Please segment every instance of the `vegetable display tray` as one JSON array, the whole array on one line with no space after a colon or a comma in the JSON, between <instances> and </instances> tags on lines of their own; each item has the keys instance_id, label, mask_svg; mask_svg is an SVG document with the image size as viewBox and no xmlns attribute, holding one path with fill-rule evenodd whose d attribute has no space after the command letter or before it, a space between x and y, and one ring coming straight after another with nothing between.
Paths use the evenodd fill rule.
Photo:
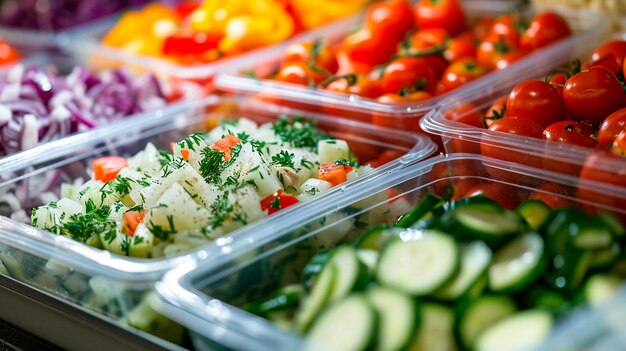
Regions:
<instances>
[{"instance_id":1,"label":"vegetable display tray","mask_svg":"<svg viewBox=\"0 0 626 351\"><path fill-rule=\"evenodd\" d=\"M192 265L196 259L220 259L225 247L234 242L252 246L256 239L249 234L275 227L288 218L298 218L298 213L312 211L326 203L325 198L335 193L340 193L350 184L381 177L397 168L405 167L429 156L437 149L427 137L405 132L401 132L268 104L247 98L229 98L209 97L197 103L190 103L182 113L168 114L164 111L151 116L151 123L137 121L115 125L60 140L26 152L19 158L12 158L2 166L3 179L0 183L0 214L14 218L0 217L0 262L4 263L9 275L15 279L71 302L114 318L122 319L143 300L143 296L166 271L179 266ZM132 155L142 150L149 141L160 149L169 149L171 142L180 140L191 133L207 131L216 126L220 119L244 117L259 122L275 122L280 114L305 116L317 121L320 129L338 138L346 140L356 154L358 149L364 160L376 157L385 150L392 149L406 154L399 158L306 201L237 230L208 244L204 248L167 258L151 259L128 258L90 247L77 241L37 229L30 225L27 217L33 207L42 205L47 193L59 194L61 183L87 177L93 158L103 155Z\"/></svg>"},{"instance_id":2,"label":"vegetable display tray","mask_svg":"<svg viewBox=\"0 0 626 351\"><path fill-rule=\"evenodd\" d=\"M335 246L338 242L351 242L351 234L359 232L357 223L386 209L394 212L393 205L406 201L409 208L430 192L440 193L451 186L461 187L468 184L492 183L504 187L504 196L529 194L548 181L568 189L568 192L541 190L547 195L591 208L600 208L624 217L626 209L608 207L577 197L576 193L584 190L626 198L625 189L584 182L572 177L470 154L457 154L432 158L407 168L395 170L385 176L347 188L325 206L285 220L279 227L257 232L257 245L242 246L237 243L227 247L229 254L220 261L198 261L193 265L178 268L166 274L156 287L158 299L152 300L153 307L170 318L183 324L193 332L194 344L199 349L209 349L217 344L231 349L246 350L303 350L306 346L303 338L263 318L256 316L237 307L258 299L286 284L302 281L303 268L307 261L321 249ZM555 339L549 338L543 350L579 350L582 345L591 345L602 329L606 333L613 331L616 339L623 328L624 313L601 314L617 306L623 312L623 305L616 301L596 311L581 309L574 311L572 319L566 318L556 326L554 333ZM503 175L513 173L520 177L513 183L490 176L484 168L498 169ZM624 349L623 338L619 346L610 349ZM610 315L612 324L599 323L606 320ZM577 330L578 334L571 334L570 330Z\"/></svg>"},{"instance_id":3,"label":"vegetable display tray","mask_svg":"<svg viewBox=\"0 0 626 351\"><path fill-rule=\"evenodd\" d=\"M275 70L281 63L281 56L285 49L286 45L275 47L269 55L256 59L253 65L243 66L242 70L232 69L216 77L215 82L216 87L223 90L257 94L265 98L292 106L314 110L331 111L345 118L355 119L397 129L420 131L418 120L443 99L467 91L481 92L499 82L519 79L516 73L531 69L538 74L547 73L549 69L535 63L545 61L566 61L576 52L598 41L606 35L608 25L602 21L601 16L586 12L584 13L562 8L553 8L566 18L575 33L570 37L543 49L534 52L501 71L492 72L449 93L419 102L398 103L393 105L380 103L375 100L352 95L345 95L283 83L267 79L258 79L253 76L263 77ZM513 5L508 2L466 0L462 3L470 18L496 17L510 11ZM357 16L338 24L332 30L324 29L309 33L299 40L322 38L333 44L337 43L360 22L361 16ZM531 14L537 9L531 8L526 11Z\"/></svg>"},{"instance_id":4,"label":"vegetable display tray","mask_svg":"<svg viewBox=\"0 0 626 351\"><path fill-rule=\"evenodd\" d=\"M500 97L507 96L516 85L528 79L542 79L556 69L576 59L584 60L591 55L591 51L604 42L595 40L576 50L559 57L540 56L528 66L514 68L515 78L499 80L492 85L478 91L469 91L442 101L420 121L421 128L426 132L440 136L446 153L476 153L498 158L506 161L517 162L560 173L576 176L582 175L582 168L594 169L599 171L589 179L625 186L623 175L626 170L626 163L622 157L608 155L602 151L584 147L490 130L469 125L461 122L449 120L446 115L453 113L459 118L475 113L483 113ZM621 39L626 38L626 32L606 38Z\"/></svg>"}]
</instances>

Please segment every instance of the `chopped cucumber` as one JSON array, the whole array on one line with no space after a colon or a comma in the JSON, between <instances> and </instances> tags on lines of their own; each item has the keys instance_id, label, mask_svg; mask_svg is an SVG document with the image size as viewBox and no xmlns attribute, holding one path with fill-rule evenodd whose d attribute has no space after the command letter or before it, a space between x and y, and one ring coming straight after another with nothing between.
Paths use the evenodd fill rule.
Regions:
<instances>
[{"instance_id":1,"label":"chopped cucumber","mask_svg":"<svg viewBox=\"0 0 626 351\"><path fill-rule=\"evenodd\" d=\"M492 325L512 315L517 312L517 308L511 299L505 296L483 296L475 300L467 302L460 306L456 321L455 330L459 344L466 349L472 349L477 339L482 332Z\"/></svg>"},{"instance_id":2,"label":"chopped cucumber","mask_svg":"<svg viewBox=\"0 0 626 351\"><path fill-rule=\"evenodd\" d=\"M459 270L459 251L456 242L450 237L440 232L434 231L427 231L413 240L391 242L381 255L377 272L377 280L383 285L403 291L416 296L421 296L433 293L453 278Z\"/></svg>"},{"instance_id":3,"label":"chopped cucumber","mask_svg":"<svg viewBox=\"0 0 626 351\"><path fill-rule=\"evenodd\" d=\"M587 302L593 306L599 306L607 301L616 295L622 285L624 284L625 280L615 275L607 274L594 274L587 281L584 288L584 295Z\"/></svg>"},{"instance_id":4,"label":"chopped cucumber","mask_svg":"<svg viewBox=\"0 0 626 351\"><path fill-rule=\"evenodd\" d=\"M333 254L327 264L331 264L335 266L337 275L336 280L331 292L330 301L338 300L349 294L352 291L363 287L369 282L369 273L367 267L359 260L355 249L350 246L343 246L334 250Z\"/></svg>"},{"instance_id":5,"label":"chopped cucumber","mask_svg":"<svg viewBox=\"0 0 626 351\"><path fill-rule=\"evenodd\" d=\"M421 319L418 331L410 345L409 350L414 351L454 351L458 350L453 333L454 319L454 314L452 310L446 306L432 303L426 303L421 306Z\"/></svg>"},{"instance_id":6,"label":"chopped cucumber","mask_svg":"<svg viewBox=\"0 0 626 351\"><path fill-rule=\"evenodd\" d=\"M419 324L420 314L419 306L413 298L403 293L390 289L377 287L367 291L367 298L377 311L380 317L380 324L377 350L385 351L405 350L413 337Z\"/></svg>"},{"instance_id":7,"label":"chopped cucumber","mask_svg":"<svg viewBox=\"0 0 626 351\"><path fill-rule=\"evenodd\" d=\"M498 322L487 329L477 338L475 349L477 351L523 351L530 350L539 345L544 341L552 329L554 322L553 318L549 312L538 310L529 310L517 313Z\"/></svg>"},{"instance_id":8,"label":"chopped cucumber","mask_svg":"<svg viewBox=\"0 0 626 351\"><path fill-rule=\"evenodd\" d=\"M475 241L461 247L461 257L460 270L453 280L445 285L435 293L436 297L443 300L454 300L467 293L487 271L491 262L492 257L492 253L488 246L480 241Z\"/></svg>"},{"instance_id":9,"label":"chopped cucumber","mask_svg":"<svg viewBox=\"0 0 626 351\"><path fill-rule=\"evenodd\" d=\"M416 206L408 212L400 217L396 223L396 226L404 228L408 228L412 226L421 219L428 213L440 205L441 205L443 200L439 197L431 193L429 193L424 196Z\"/></svg>"},{"instance_id":10,"label":"chopped cucumber","mask_svg":"<svg viewBox=\"0 0 626 351\"><path fill-rule=\"evenodd\" d=\"M551 208L542 201L538 200L526 200L521 204L517 207L516 212L528 223L530 230L536 231L540 228L547 224L548 221L552 212Z\"/></svg>"},{"instance_id":11,"label":"chopped cucumber","mask_svg":"<svg viewBox=\"0 0 626 351\"><path fill-rule=\"evenodd\" d=\"M321 314L309 332L307 337L308 345L307 349L323 349L349 351L371 350L376 345L379 325L379 318L375 310L364 296L359 294L353 294L332 305Z\"/></svg>"},{"instance_id":12,"label":"chopped cucumber","mask_svg":"<svg viewBox=\"0 0 626 351\"><path fill-rule=\"evenodd\" d=\"M296 328L302 332L307 331L316 317L329 300L337 278L337 270L335 266L331 264L327 264L322 271L311 289L310 293L303 303L296 317Z\"/></svg>"},{"instance_id":13,"label":"chopped cucumber","mask_svg":"<svg viewBox=\"0 0 626 351\"><path fill-rule=\"evenodd\" d=\"M455 208L452 215L455 221L457 230L471 238L482 240L492 247L496 247L504 243L513 236L520 233L522 228L522 221L520 217L512 211L500 209L500 212L493 212L485 211L483 205L468 205Z\"/></svg>"},{"instance_id":14,"label":"chopped cucumber","mask_svg":"<svg viewBox=\"0 0 626 351\"><path fill-rule=\"evenodd\" d=\"M489 287L493 292L507 293L519 291L534 282L544 271L546 264L546 257L543 240L538 234L530 233L519 237L505 246L494 255L493 263L489 269Z\"/></svg>"}]
</instances>

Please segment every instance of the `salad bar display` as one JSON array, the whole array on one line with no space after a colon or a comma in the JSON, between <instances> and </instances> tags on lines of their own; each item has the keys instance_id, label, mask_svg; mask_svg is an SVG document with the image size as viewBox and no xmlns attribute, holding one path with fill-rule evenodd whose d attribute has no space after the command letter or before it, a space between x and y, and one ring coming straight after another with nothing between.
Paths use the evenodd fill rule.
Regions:
<instances>
[{"instance_id":1,"label":"salad bar display","mask_svg":"<svg viewBox=\"0 0 626 351\"><path fill-rule=\"evenodd\" d=\"M558 6L536 6L526 1L436 0L336 0L16 1L0 1L0 291L2 332L0 346L32 333L34 342L64 349L281 350L580 351L625 349L626 301L626 34L619 31L619 15ZM73 330L77 337L67 338L62 330Z\"/></svg>"}]
</instances>

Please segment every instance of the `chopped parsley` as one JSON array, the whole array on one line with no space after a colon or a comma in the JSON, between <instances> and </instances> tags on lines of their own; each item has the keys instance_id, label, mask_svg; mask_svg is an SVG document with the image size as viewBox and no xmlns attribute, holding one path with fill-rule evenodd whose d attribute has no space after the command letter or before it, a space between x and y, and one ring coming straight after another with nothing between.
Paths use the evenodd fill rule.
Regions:
<instances>
[{"instance_id":1,"label":"chopped parsley","mask_svg":"<svg viewBox=\"0 0 626 351\"><path fill-rule=\"evenodd\" d=\"M290 121L286 116L281 115L277 121L271 126L275 134L280 137L283 142L291 144L294 147L304 147L312 149L316 149L319 140L333 139L330 135L321 133L312 122L301 117L293 117L293 121Z\"/></svg>"},{"instance_id":2,"label":"chopped parsley","mask_svg":"<svg viewBox=\"0 0 626 351\"><path fill-rule=\"evenodd\" d=\"M354 167L358 167L358 162L354 161L346 161L348 160L341 158L343 159L338 159L335 163L336 165L340 165Z\"/></svg>"},{"instance_id":3,"label":"chopped parsley","mask_svg":"<svg viewBox=\"0 0 626 351\"><path fill-rule=\"evenodd\" d=\"M191 134L181 141L176 144L180 147L185 148L191 150L195 150L195 147L198 146L202 145L204 142L204 133L200 132L195 133Z\"/></svg>"},{"instance_id":4,"label":"chopped parsley","mask_svg":"<svg viewBox=\"0 0 626 351\"><path fill-rule=\"evenodd\" d=\"M86 204L86 209L84 214L82 213L71 215L66 223L62 224L62 233L68 235L75 240L83 242L87 242L92 236L97 235L101 236L109 243L115 239L116 235L116 222L109 218L110 208L109 206L96 207L93 201L89 199Z\"/></svg>"},{"instance_id":5,"label":"chopped parsley","mask_svg":"<svg viewBox=\"0 0 626 351\"><path fill-rule=\"evenodd\" d=\"M202 159L200 162L200 173L207 183L218 184L220 181L220 176L224 162L223 160L224 154L219 151L206 147L201 151L202 155Z\"/></svg>"},{"instance_id":6,"label":"chopped parsley","mask_svg":"<svg viewBox=\"0 0 626 351\"><path fill-rule=\"evenodd\" d=\"M281 209L281 202L279 197L277 197L270 201L270 207L276 209Z\"/></svg>"},{"instance_id":7,"label":"chopped parsley","mask_svg":"<svg viewBox=\"0 0 626 351\"><path fill-rule=\"evenodd\" d=\"M272 163L275 164L279 165L283 167L288 167L294 169L295 169L294 160L295 155L294 154L284 150L282 150L277 154L273 156L272 157Z\"/></svg>"}]
</instances>

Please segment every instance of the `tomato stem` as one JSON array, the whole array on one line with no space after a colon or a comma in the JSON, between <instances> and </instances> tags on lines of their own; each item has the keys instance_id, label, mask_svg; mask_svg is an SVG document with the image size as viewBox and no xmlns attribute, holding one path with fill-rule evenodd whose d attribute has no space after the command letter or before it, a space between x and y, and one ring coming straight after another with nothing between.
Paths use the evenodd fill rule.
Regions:
<instances>
[{"instance_id":1,"label":"tomato stem","mask_svg":"<svg viewBox=\"0 0 626 351\"><path fill-rule=\"evenodd\" d=\"M319 85L323 87L326 87L333 82L338 80L345 79L349 86L352 86L357 83L358 77L356 74L344 74L346 75L342 75L332 76L332 75L325 80L320 83Z\"/></svg>"}]
</instances>

